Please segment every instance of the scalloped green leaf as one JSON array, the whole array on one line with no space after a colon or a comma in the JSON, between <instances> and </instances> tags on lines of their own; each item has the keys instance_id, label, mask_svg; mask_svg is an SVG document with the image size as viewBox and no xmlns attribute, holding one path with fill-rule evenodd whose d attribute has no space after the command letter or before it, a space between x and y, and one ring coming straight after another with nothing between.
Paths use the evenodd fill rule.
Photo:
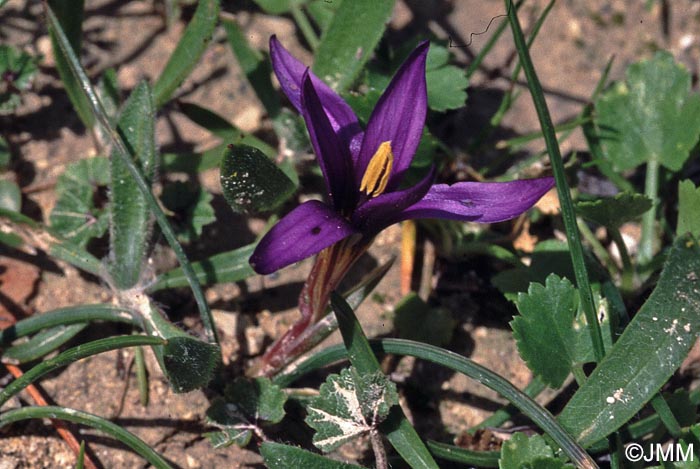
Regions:
<instances>
[{"instance_id":1,"label":"scalloped green leaf","mask_svg":"<svg viewBox=\"0 0 700 469\"><path fill-rule=\"evenodd\" d=\"M51 229L63 238L81 247L85 246L90 239L103 236L109 223L108 213L102 205L101 192L107 185L109 181L109 161L103 157L94 157L69 164L64 172L58 179L56 186L57 201L50 215L50 223Z\"/></svg>"},{"instance_id":2,"label":"scalloped green leaf","mask_svg":"<svg viewBox=\"0 0 700 469\"><path fill-rule=\"evenodd\" d=\"M230 403L221 398L216 398L206 412L206 417L207 423L220 428L220 430L215 432L208 432L204 434L214 448L227 447L234 444L241 447L246 446L250 441L253 435L253 431L254 427L251 423L241 411L236 404Z\"/></svg>"},{"instance_id":3,"label":"scalloped green leaf","mask_svg":"<svg viewBox=\"0 0 700 469\"><path fill-rule=\"evenodd\" d=\"M467 89L469 82L464 69L448 64L450 53L448 49L438 44L431 42L426 63L426 77L428 100L428 105L430 109L442 112L463 107L467 99Z\"/></svg>"},{"instance_id":4,"label":"scalloped green leaf","mask_svg":"<svg viewBox=\"0 0 700 469\"><path fill-rule=\"evenodd\" d=\"M679 237L670 248L667 259L656 288L625 329L623 333L587 380L577 391L559 416L559 421L582 445L586 446L604 438L630 420L662 387L680 365L700 333L700 275L700 250L695 239L691 235Z\"/></svg>"},{"instance_id":5,"label":"scalloped green leaf","mask_svg":"<svg viewBox=\"0 0 700 469\"><path fill-rule=\"evenodd\" d=\"M15 182L7 180L0 180L0 208L16 212L20 212L21 208L21 191L19 187Z\"/></svg>"},{"instance_id":6,"label":"scalloped green leaf","mask_svg":"<svg viewBox=\"0 0 700 469\"><path fill-rule=\"evenodd\" d=\"M345 463L324 457L298 447L267 441L262 444L260 450L268 469L310 468L317 469L361 469L361 466Z\"/></svg>"},{"instance_id":7,"label":"scalloped green leaf","mask_svg":"<svg viewBox=\"0 0 700 469\"><path fill-rule=\"evenodd\" d=\"M296 189L294 183L266 156L259 149L246 145L230 145L225 153L221 162L220 180L224 197L234 211L240 213L255 213L272 210L289 198Z\"/></svg>"},{"instance_id":8,"label":"scalloped green leaf","mask_svg":"<svg viewBox=\"0 0 700 469\"><path fill-rule=\"evenodd\" d=\"M593 201L578 202L576 205L576 211L585 218L606 227L617 228L623 224L638 218L652 207L652 202L646 195L622 192L613 197L603 198Z\"/></svg>"},{"instance_id":9,"label":"scalloped green leaf","mask_svg":"<svg viewBox=\"0 0 700 469\"><path fill-rule=\"evenodd\" d=\"M307 407L306 423L316 431L312 443L323 452L329 452L371 430L388 416L390 408L399 403L395 385L380 372L360 375L354 367L342 369L340 374L330 375L320 388L318 397L314 398Z\"/></svg>"},{"instance_id":10,"label":"scalloped green leaf","mask_svg":"<svg viewBox=\"0 0 700 469\"><path fill-rule=\"evenodd\" d=\"M438 346L444 346L451 341L456 322L449 310L442 308L432 308L427 304L415 293L410 293L396 305L394 312L394 326L400 338L418 341Z\"/></svg>"},{"instance_id":11,"label":"scalloped green leaf","mask_svg":"<svg viewBox=\"0 0 700 469\"><path fill-rule=\"evenodd\" d=\"M499 460L499 469L557 469L574 468L570 464L566 464L561 460L555 458L553 451L547 444L543 437L539 435L534 435L529 437L523 433L517 432L508 440L504 443L501 449L501 456Z\"/></svg>"},{"instance_id":12,"label":"scalloped green leaf","mask_svg":"<svg viewBox=\"0 0 700 469\"><path fill-rule=\"evenodd\" d=\"M679 236L689 232L696 237L700 237L700 187L696 187L691 180L683 180L679 184L678 219L676 233Z\"/></svg>"},{"instance_id":13,"label":"scalloped green leaf","mask_svg":"<svg viewBox=\"0 0 700 469\"><path fill-rule=\"evenodd\" d=\"M653 58L630 65L626 73L626 82L618 82L595 102L597 120L604 154L618 170L631 169L650 160L657 160L672 172L680 170L700 135L700 95L691 92L691 76L685 68L676 62L670 53L663 51L657 53Z\"/></svg>"}]
</instances>

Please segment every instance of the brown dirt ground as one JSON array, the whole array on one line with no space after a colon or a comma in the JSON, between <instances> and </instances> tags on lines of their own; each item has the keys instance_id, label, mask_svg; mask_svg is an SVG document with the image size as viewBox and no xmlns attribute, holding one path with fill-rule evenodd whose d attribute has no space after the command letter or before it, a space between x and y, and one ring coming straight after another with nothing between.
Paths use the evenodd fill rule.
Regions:
<instances>
[{"instance_id":1,"label":"brown dirt ground","mask_svg":"<svg viewBox=\"0 0 700 469\"><path fill-rule=\"evenodd\" d=\"M563 0L557 3L531 52L556 123L575 116L586 102L611 54L616 55L611 78L620 78L627 65L657 48L667 48L697 76L700 65L700 1L674 0L668 16L658 2L648 11L641 2ZM77 363L41 381L41 386L54 403L107 416L141 437L181 468L260 467L261 459L255 451L235 447L213 451L201 436L207 397L202 391L177 396L170 392L154 361L149 357L151 405L140 407L133 372L123 370L133 357L130 351L109 353ZM46 220L55 201L52 188L67 163L95 155L92 142L73 113L57 78L39 3L13 0L0 10L0 38L34 53L45 54L41 71L19 110L12 116L2 117L0 132L11 144L15 161L9 176L22 185L29 214ZM167 30L159 10L163 2L104 1L87 1L83 60L93 77L108 67L117 67L120 86L130 90L140 78L155 79L184 29L182 22ZM206 290L222 332L225 360L231 370L238 370L295 317L295 298L310 264L308 260L271 278L254 277L239 285L219 285ZM487 317L477 271L465 263L446 270L452 273L430 279L443 286L437 302L451 309L459 323L451 346L523 387L531 375L518 356L506 325L507 317ZM404 359L398 365L397 372L423 393L405 397L420 432L447 441L485 417L503 400L465 378ZM473 39L470 47L452 49L458 62L466 66L490 35L478 35L494 16L503 13L501 0L398 0L390 26L390 37L399 40L412 32L429 30L437 36L461 44ZM247 131L264 132L270 125L228 49L220 30L199 65L177 94L181 98L208 106ZM27 314L82 303L110 301L106 288L64 264L51 265L46 259L1 250L0 265L26 264L26 280L33 288L16 302ZM449 115L443 132L458 154L468 131L484 123L495 110L514 61L510 35L505 33L472 81L467 107ZM47 422L35 421L0 430L0 469L74 467L74 457ZM201 174L201 184L216 196L218 222L208 228L203 242L189 248L195 258L250 242L263 225L262 220L248 220L231 214L222 201L216 170ZM309 61L290 18L238 11L236 17L254 46L262 50L273 32L300 58ZM369 336L391 334L392 307L399 298L399 269L395 265L377 289L379 294L357 311ZM169 106L159 115L157 139L164 148L182 150L212 146L216 141ZM131 468L145 465L139 458L111 440L83 428L78 433L105 468ZM539 128L529 97L522 97L507 116L498 135L510 136ZM400 230L395 227L384 232L358 269L379 263L398 253ZM184 312L196 310L190 299L174 293L162 298L187 327L198 328L197 318ZM520 15L526 31L547 2L542 0L529 0ZM166 250L157 248L153 256L161 270L175 264ZM567 152L585 147L577 133L562 148ZM355 458L366 450L356 445L339 452L341 457ZM463 155L466 160L476 162L485 155ZM101 335L95 327L81 338ZM124 407L118 412L120 396L124 393ZM541 150L541 142L529 149ZM226 3L225 10L238 10Z\"/></svg>"}]
</instances>

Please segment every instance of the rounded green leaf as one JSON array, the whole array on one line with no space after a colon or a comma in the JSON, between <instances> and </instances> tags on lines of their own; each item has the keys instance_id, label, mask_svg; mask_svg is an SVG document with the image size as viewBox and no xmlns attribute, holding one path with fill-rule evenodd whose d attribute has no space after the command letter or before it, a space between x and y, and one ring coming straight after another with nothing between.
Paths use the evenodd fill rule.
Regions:
<instances>
[{"instance_id":1,"label":"rounded green leaf","mask_svg":"<svg viewBox=\"0 0 700 469\"><path fill-rule=\"evenodd\" d=\"M221 162L221 170L220 179L224 197L235 212L244 213L256 213L274 209L287 199L295 191L295 186L289 178L266 156L259 149L245 145L230 145L226 151Z\"/></svg>"}]
</instances>

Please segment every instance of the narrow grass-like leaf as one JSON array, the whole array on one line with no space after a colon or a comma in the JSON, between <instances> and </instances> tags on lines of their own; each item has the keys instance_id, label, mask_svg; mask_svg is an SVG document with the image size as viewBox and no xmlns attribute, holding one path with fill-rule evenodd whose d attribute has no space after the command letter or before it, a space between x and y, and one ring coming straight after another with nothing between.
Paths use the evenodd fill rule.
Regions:
<instances>
[{"instance_id":1,"label":"narrow grass-like leaf","mask_svg":"<svg viewBox=\"0 0 700 469\"><path fill-rule=\"evenodd\" d=\"M67 52L64 50L65 44L61 44L55 25L50 23L48 28L57 69L69 98L81 120L88 130L92 132L95 121L88 98L82 93L80 80L72 73ZM82 37L82 25L84 10L84 0L48 0L48 4L54 13L71 49L76 57L80 56Z\"/></svg>"},{"instance_id":2,"label":"narrow grass-like leaf","mask_svg":"<svg viewBox=\"0 0 700 469\"><path fill-rule=\"evenodd\" d=\"M700 238L700 187L696 187L691 180L684 180L679 183L678 193L678 219L676 232L679 237L689 232L697 238Z\"/></svg>"},{"instance_id":3,"label":"narrow grass-like leaf","mask_svg":"<svg viewBox=\"0 0 700 469\"><path fill-rule=\"evenodd\" d=\"M700 248L691 236L681 236L674 242L655 290L632 320L606 357L594 371L583 386L577 391L559 416L560 423L572 433L582 445L588 445L605 437L630 420L658 391L680 365L700 332L700 317L697 313L700 308Z\"/></svg>"},{"instance_id":4,"label":"narrow grass-like leaf","mask_svg":"<svg viewBox=\"0 0 700 469\"><path fill-rule=\"evenodd\" d=\"M191 174L195 174L219 166L221 158L221 154L226 150L227 144L223 143L200 153L161 153L162 170L165 172L182 172Z\"/></svg>"},{"instance_id":5,"label":"narrow grass-like leaf","mask_svg":"<svg viewBox=\"0 0 700 469\"><path fill-rule=\"evenodd\" d=\"M360 376L381 373L380 365L358 321L349 305L341 296L334 292L331 296L331 305L336 315L347 353L351 363ZM414 468L439 468L413 427L407 419L399 405L395 405L391 409L387 419L379 425L379 429L409 465Z\"/></svg>"},{"instance_id":6,"label":"narrow grass-like leaf","mask_svg":"<svg viewBox=\"0 0 700 469\"><path fill-rule=\"evenodd\" d=\"M157 109L162 107L170 98L175 90L193 70L206 48L210 40L218 19L220 5L218 0L201 0L198 4L193 17L154 86L154 96Z\"/></svg>"},{"instance_id":7,"label":"narrow grass-like leaf","mask_svg":"<svg viewBox=\"0 0 700 469\"><path fill-rule=\"evenodd\" d=\"M552 415L526 394L519 390L503 377L465 357L444 349L430 345L402 339L377 339L369 342L375 353L391 354L413 356L448 368L468 376L503 396L550 435L577 466L585 469L598 467L582 448L557 422ZM316 353L299 364L287 375L281 376L273 381L282 386L286 386L302 376L321 367L348 358L348 352L343 345L335 345Z\"/></svg>"},{"instance_id":8,"label":"narrow grass-like leaf","mask_svg":"<svg viewBox=\"0 0 700 469\"><path fill-rule=\"evenodd\" d=\"M296 189L295 184L268 158L256 148L245 145L231 145L224 154L221 163L220 179L224 197L234 211L241 213L257 213L272 210L289 198Z\"/></svg>"},{"instance_id":9,"label":"narrow grass-like leaf","mask_svg":"<svg viewBox=\"0 0 700 469\"><path fill-rule=\"evenodd\" d=\"M90 356L117 349L145 345L157 345L166 343L165 340L159 337L153 337L141 335L129 335L100 339L79 345L63 352L55 357L44 361L27 371L20 377L13 381L0 391L0 406L27 386L48 373L74 362Z\"/></svg>"},{"instance_id":10,"label":"narrow grass-like leaf","mask_svg":"<svg viewBox=\"0 0 700 469\"><path fill-rule=\"evenodd\" d=\"M15 422L30 419L59 419L89 426L115 438L132 449L155 467L159 469L172 469L168 462L156 452L151 447L136 436L118 425L98 416L74 409L55 406L33 406L9 410L0 414L0 428Z\"/></svg>"},{"instance_id":11,"label":"narrow grass-like leaf","mask_svg":"<svg viewBox=\"0 0 700 469\"><path fill-rule=\"evenodd\" d=\"M255 247L255 243L234 250L214 255L204 260L192 263L191 267L201 285L209 285L241 281L255 274L248 261ZM147 289L151 292L171 288L187 287L188 281L181 268L176 268L158 276L155 282Z\"/></svg>"},{"instance_id":12,"label":"narrow grass-like leaf","mask_svg":"<svg viewBox=\"0 0 700 469\"><path fill-rule=\"evenodd\" d=\"M139 190L136 183L123 159L114 154L110 157L110 196L111 200L110 209L111 218L110 229L110 251L108 267L112 280L117 288L126 289L133 287L139 281L142 267L145 261L152 225L152 216L146 199ZM148 185L153 183L158 158L155 141L155 109L151 89L147 83L141 82L132 92L119 117L117 130L127 147L134 164L142 173L144 179ZM114 148L113 152L120 151Z\"/></svg>"},{"instance_id":13,"label":"narrow grass-like leaf","mask_svg":"<svg viewBox=\"0 0 700 469\"><path fill-rule=\"evenodd\" d=\"M138 325L132 314L124 308L108 304L96 304L67 307L53 310L40 314L36 314L19 321L0 331L0 346L7 344L19 338L24 337L48 328L97 321L107 321Z\"/></svg>"},{"instance_id":14,"label":"narrow grass-like leaf","mask_svg":"<svg viewBox=\"0 0 700 469\"><path fill-rule=\"evenodd\" d=\"M339 92L347 90L353 83L364 65L371 56L384 31L393 9L394 0L354 0L341 3L329 27L325 32L317 49L313 71L334 89Z\"/></svg>"},{"instance_id":15,"label":"narrow grass-like leaf","mask_svg":"<svg viewBox=\"0 0 700 469\"><path fill-rule=\"evenodd\" d=\"M33 337L28 341L11 347L4 351L1 360L3 363L18 364L29 362L37 359L55 350L70 340L87 326L86 322L64 326L58 326L40 332Z\"/></svg>"},{"instance_id":16,"label":"narrow grass-like leaf","mask_svg":"<svg viewBox=\"0 0 700 469\"><path fill-rule=\"evenodd\" d=\"M90 103L92 112L98 124L112 145L114 154L123 160L154 215L165 237L172 249L188 279L209 341L218 344L218 338L210 310L203 293L193 273L188 260L175 234L166 217L142 176L140 171L133 163L126 145L119 134L112 131L108 117L85 72L71 48L69 43L54 13L48 4L45 4L47 21L56 32L57 42L68 59L71 71L79 82Z\"/></svg>"},{"instance_id":17,"label":"narrow grass-like leaf","mask_svg":"<svg viewBox=\"0 0 700 469\"><path fill-rule=\"evenodd\" d=\"M224 19L222 22L231 49L247 79L270 117L276 116L280 109L278 94L272 85L270 62L259 52L250 47L246 38L235 19Z\"/></svg>"},{"instance_id":18,"label":"narrow grass-like leaf","mask_svg":"<svg viewBox=\"0 0 700 469\"><path fill-rule=\"evenodd\" d=\"M517 13L513 6L512 0L506 0L505 4L516 48L529 86L549 155L554 175L570 252L576 280L583 308L587 322L590 326L591 335L596 361L600 361L605 354L602 336L597 320L596 312L584 258L580 236L576 222L576 216L567 181L561 154L542 88L536 73L517 17Z\"/></svg>"},{"instance_id":19,"label":"narrow grass-like leaf","mask_svg":"<svg viewBox=\"0 0 700 469\"><path fill-rule=\"evenodd\" d=\"M345 463L324 457L298 447L267 441L262 444L260 450L266 465L269 469L309 468L318 469L361 469L361 466Z\"/></svg>"},{"instance_id":20,"label":"narrow grass-like leaf","mask_svg":"<svg viewBox=\"0 0 700 469\"><path fill-rule=\"evenodd\" d=\"M491 468L499 468L498 464L500 453L497 451L476 451L470 450L456 446L442 443L428 439L427 446L433 455L441 459L459 463L468 467Z\"/></svg>"}]
</instances>

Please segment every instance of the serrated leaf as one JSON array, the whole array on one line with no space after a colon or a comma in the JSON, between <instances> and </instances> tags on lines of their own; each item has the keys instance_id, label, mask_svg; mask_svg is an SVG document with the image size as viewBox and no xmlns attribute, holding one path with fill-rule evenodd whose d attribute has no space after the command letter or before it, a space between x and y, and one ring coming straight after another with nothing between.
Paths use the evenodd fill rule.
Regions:
<instances>
[{"instance_id":1,"label":"serrated leaf","mask_svg":"<svg viewBox=\"0 0 700 469\"><path fill-rule=\"evenodd\" d=\"M198 4L193 17L159 77L154 85L153 92L156 105L159 108L168 101L175 90L185 79L194 68L208 45L218 20L220 6L218 0L200 0Z\"/></svg>"},{"instance_id":2,"label":"serrated leaf","mask_svg":"<svg viewBox=\"0 0 700 469\"><path fill-rule=\"evenodd\" d=\"M516 304L520 314L510 323L521 357L528 363L528 367L535 373L541 376L546 383L555 388L560 387L568 375L575 360L575 356L573 348L575 336L573 325L578 306L579 299L576 290L568 280L551 274L544 285L536 283L531 284L527 294L521 293L517 296Z\"/></svg>"},{"instance_id":3,"label":"serrated leaf","mask_svg":"<svg viewBox=\"0 0 700 469\"><path fill-rule=\"evenodd\" d=\"M164 186L161 198L164 206L174 214L172 225L181 242L190 242L198 238L202 233L203 227L215 221L215 212L211 204L214 197L200 186L185 182L177 181Z\"/></svg>"},{"instance_id":4,"label":"serrated leaf","mask_svg":"<svg viewBox=\"0 0 700 469\"><path fill-rule=\"evenodd\" d=\"M56 186L57 200L50 216L51 229L65 239L81 247L85 246L90 239L103 236L108 226L108 215L104 207L99 206L101 189L107 185L109 180L109 161L103 157L95 157L69 164L64 172L58 179Z\"/></svg>"},{"instance_id":5,"label":"serrated leaf","mask_svg":"<svg viewBox=\"0 0 700 469\"><path fill-rule=\"evenodd\" d=\"M117 287L125 289L133 287L139 280L142 266L145 258L153 222L153 218L146 199L140 191L125 162L113 152L110 159L110 175L111 179L110 194L110 255L108 267L112 279ZM140 170L147 183L152 183L155 177L158 155L155 140L155 106L150 86L145 82L141 82L132 92L120 113L117 130L127 146L129 156Z\"/></svg>"},{"instance_id":6,"label":"serrated leaf","mask_svg":"<svg viewBox=\"0 0 700 469\"><path fill-rule=\"evenodd\" d=\"M576 205L576 211L585 218L606 227L617 228L626 223L634 220L638 218L652 207L652 202L649 198L641 194L625 193L619 193L613 197L603 198L593 201L578 202Z\"/></svg>"},{"instance_id":7,"label":"serrated leaf","mask_svg":"<svg viewBox=\"0 0 700 469\"><path fill-rule=\"evenodd\" d=\"M21 190L15 182L7 180L0 180L0 208L16 212L21 212Z\"/></svg>"},{"instance_id":8,"label":"serrated leaf","mask_svg":"<svg viewBox=\"0 0 700 469\"><path fill-rule=\"evenodd\" d=\"M588 379L577 391L559 416L559 421L582 445L586 446L604 438L632 418L659 390L680 365L700 332L700 317L697 313L700 307L700 249L692 236L683 236L678 238L670 249L667 260L657 285L651 295L626 328L624 332Z\"/></svg>"},{"instance_id":9,"label":"serrated leaf","mask_svg":"<svg viewBox=\"0 0 700 469\"><path fill-rule=\"evenodd\" d=\"M678 220L676 232L679 236L689 232L696 237L700 237L700 188L696 188L692 181L688 180L684 180L679 183Z\"/></svg>"},{"instance_id":10,"label":"serrated leaf","mask_svg":"<svg viewBox=\"0 0 700 469\"><path fill-rule=\"evenodd\" d=\"M342 2L321 40L316 52L313 71L334 89L339 92L348 89L353 83L364 65L371 56L385 29L392 12L395 0L354 0Z\"/></svg>"},{"instance_id":11,"label":"serrated leaf","mask_svg":"<svg viewBox=\"0 0 700 469\"><path fill-rule=\"evenodd\" d=\"M244 213L256 213L274 209L286 200L297 189L292 181L271 161L259 149L246 145L230 145L224 155L221 164L220 179L224 197L235 212Z\"/></svg>"},{"instance_id":12,"label":"serrated leaf","mask_svg":"<svg viewBox=\"0 0 700 469\"><path fill-rule=\"evenodd\" d=\"M271 383L270 379L266 378L257 378L253 380L249 380L244 378L237 378L231 385L227 386L224 394L228 403L235 404L240 411L249 418L256 421L263 421L271 423L278 423L283 419L285 414L284 407L287 397L280 387Z\"/></svg>"},{"instance_id":13,"label":"serrated leaf","mask_svg":"<svg viewBox=\"0 0 700 469\"><path fill-rule=\"evenodd\" d=\"M0 44L0 77L2 77L0 84L0 114L4 114L11 113L21 102L20 92L29 88L34 77L38 69L38 59L16 48L6 44Z\"/></svg>"},{"instance_id":14,"label":"serrated leaf","mask_svg":"<svg viewBox=\"0 0 700 469\"><path fill-rule=\"evenodd\" d=\"M669 52L659 52L651 59L632 64L627 70L625 82L618 83L600 96L596 103L597 123L599 127L604 156L611 160L618 170L631 169L650 160L657 160L664 166L673 171L680 170L700 135L700 95L690 93L691 77L682 65L676 63Z\"/></svg>"},{"instance_id":15,"label":"serrated leaf","mask_svg":"<svg viewBox=\"0 0 700 469\"><path fill-rule=\"evenodd\" d=\"M547 444L542 436L536 435L529 437L523 433L517 432L507 441L503 445L501 449L501 456L499 460L499 469L554 469L573 468L573 466L566 464L562 461L555 458L552 450Z\"/></svg>"},{"instance_id":16,"label":"serrated leaf","mask_svg":"<svg viewBox=\"0 0 700 469\"><path fill-rule=\"evenodd\" d=\"M361 469L361 466L345 463L324 457L298 447L267 441L262 444L260 450L261 454L268 469L310 468L317 469Z\"/></svg>"},{"instance_id":17,"label":"serrated leaf","mask_svg":"<svg viewBox=\"0 0 700 469\"><path fill-rule=\"evenodd\" d=\"M238 406L232 403L226 402L224 399L218 398L213 401L211 406L207 409L206 414L207 423L219 427L222 431L205 433L206 436L214 448L226 447L234 444L241 447L246 446L251 440L253 433L253 426L242 413Z\"/></svg>"},{"instance_id":18,"label":"serrated leaf","mask_svg":"<svg viewBox=\"0 0 700 469\"><path fill-rule=\"evenodd\" d=\"M394 326L400 338L408 339L440 346L448 344L451 340L456 323L450 312L443 308L432 308L414 293L410 293L397 304L394 311Z\"/></svg>"},{"instance_id":19,"label":"serrated leaf","mask_svg":"<svg viewBox=\"0 0 700 469\"><path fill-rule=\"evenodd\" d=\"M339 375L330 375L319 390L319 396L311 401L307 408L308 415L305 420L307 424L316 430L313 440L315 446L325 452L330 452L347 442L369 431L385 419L392 405L398 404L398 396L395 386L381 373L361 375L353 367L344 369Z\"/></svg>"}]
</instances>

